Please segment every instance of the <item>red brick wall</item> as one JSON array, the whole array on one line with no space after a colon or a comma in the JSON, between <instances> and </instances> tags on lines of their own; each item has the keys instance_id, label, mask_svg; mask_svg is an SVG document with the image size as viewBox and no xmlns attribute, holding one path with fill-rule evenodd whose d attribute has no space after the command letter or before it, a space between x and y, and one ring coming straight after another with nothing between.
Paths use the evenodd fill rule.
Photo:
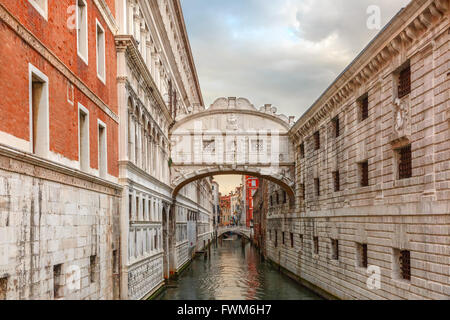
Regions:
<instances>
[{"instance_id":1,"label":"red brick wall","mask_svg":"<svg viewBox=\"0 0 450 320\"><path fill-rule=\"evenodd\" d=\"M0 21L0 61L0 93L2 97L0 101L0 130L29 141L29 93L28 64L31 63L49 78L50 128L50 150L72 160L78 161L78 102L89 110L90 128L90 164L93 169L98 169L98 155L97 118L107 124L108 140L108 173L114 176L118 176L118 124L106 114L90 99L74 87L74 106L67 101L68 80L45 59L24 41L2 21ZM22 1L0 0L1 4L12 14L51 51L104 102L117 115L116 57L114 37L92 0L87 0L88 7L89 49L88 66L77 55L76 29L70 30L67 25L67 21L74 10L68 12L69 5L75 5L76 0L49 1L48 22L43 18L27 0ZM106 53L106 85L97 78L96 53L96 19L101 23L105 31ZM116 9L110 8L113 13Z\"/></svg>"}]
</instances>

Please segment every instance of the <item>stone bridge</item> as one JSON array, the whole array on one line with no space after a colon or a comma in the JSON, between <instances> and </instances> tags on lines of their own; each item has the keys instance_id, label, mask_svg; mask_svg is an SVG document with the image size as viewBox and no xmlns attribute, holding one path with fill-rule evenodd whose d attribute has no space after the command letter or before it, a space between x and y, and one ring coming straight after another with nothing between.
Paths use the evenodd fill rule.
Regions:
<instances>
[{"instance_id":1,"label":"stone bridge","mask_svg":"<svg viewBox=\"0 0 450 320\"><path fill-rule=\"evenodd\" d=\"M244 227L238 226L234 226L236 227L222 227L218 228L217 233L217 237L220 237L226 233L232 233L240 235L245 237L248 239L250 239L251 233L251 229Z\"/></svg>"},{"instance_id":2,"label":"stone bridge","mask_svg":"<svg viewBox=\"0 0 450 320\"><path fill-rule=\"evenodd\" d=\"M181 188L198 179L216 175L239 174L263 178L278 184L286 191L293 202L294 196L294 178L295 164L294 147L288 133L294 122L294 118L277 114L277 109L268 104L257 110L246 98L219 98L206 110L197 107L192 114L179 116L170 131L171 147L171 173L174 198Z\"/></svg>"}]
</instances>

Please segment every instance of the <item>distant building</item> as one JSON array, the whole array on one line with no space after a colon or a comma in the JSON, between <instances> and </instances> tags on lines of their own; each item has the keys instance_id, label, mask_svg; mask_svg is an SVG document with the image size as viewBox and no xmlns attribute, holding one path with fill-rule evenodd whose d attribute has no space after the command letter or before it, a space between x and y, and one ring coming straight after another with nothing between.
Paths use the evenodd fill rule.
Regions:
<instances>
[{"instance_id":1,"label":"distant building","mask_svg":"<svg viewBox=\"0 0 450 320\"><path fill-rule=\"evenodd\" d=\"M231 221L231 197L232 196L229 195L225 196L221 196L220 199L220 225L222 226L226 226L230 225Z\"/></svg>"},{"instance_id":2,"label":"distant building","mask_svg":"<svg viewBox=\"0 0 450 320\"><path fill-rule=\"evenodd\" d=\"M216 181L212 181L213 204L213 211L212 209L213 215L213 224L214 228L219 225L220 219L220 200L219 185Z\"/></svg>"},{"instance_id":3,"label":"distant building","mask_svg":"<svg viewBox=\"0 0 450 320\"><path fill-rule=\"evenodd\" d=\"M249 176L245 176L245 184L244 182L245 188L245 203L246 215L245 213L246 219L246 223L245 224L248 228L252 226L253 222L253 197L259 185L259 179L254 177Z\"/></svg>"}]
</instances>

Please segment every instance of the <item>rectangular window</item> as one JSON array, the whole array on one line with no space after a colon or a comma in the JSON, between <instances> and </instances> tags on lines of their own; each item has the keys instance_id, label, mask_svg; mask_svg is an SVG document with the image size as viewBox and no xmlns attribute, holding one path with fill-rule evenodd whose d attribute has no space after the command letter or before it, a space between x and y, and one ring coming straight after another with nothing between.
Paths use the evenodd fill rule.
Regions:
<instances>
[{"instance_id":1,"label":"rectangular window","mask_svg":"<svg viewBox=\"0 0 450 320\"><path fill-rule=\"evenodd\" d=\"M369 115L369 101L368 94L366 94L360 98L359 101L359 115L360 121L364 121L364 120L368 119Z\"/></svg>"},{"instance_id":2,"label":"rectangular window","mask_svg":"<svg viewBox=\"0 0 450 320\"><path fill-rule=\"evenodd\" d=\"M85 0L77 0L76 14L77 20L76 19L77 25L77 50L78 54L83 61L87 64L88 62L88 15L87 4Z\"/></svg>"},{"instance_id":3,"label":"rectangular window","mask_svg":"<svg viewBox=\"0 0 450 320\"><path fill-rule=\"evenodd\" d=\"M305 200L306 199L306 195L305 184L300 184L301 192L302 200Z\"/></svg>"},{"instance_id":4,"label":"rectangular window","mask_svg":"<svg viewBox=\"0 0 450 320\"><path fill-rule=\"evenodd\" d=\"M319 239L316 235L315 237L313 237L314 252L317 256L319 253Z\"/></svg>"},{"instance_id":5,"label":"rectangular window","mask_svg":"<svg viewBox=\"0 0 450 320\"><path fill-rule=\"evenodd\" d=\"M44 18L46 21L48 18L48 0L28 0L31 4Z\"/></svg>"},{"instance_id":6,"label":"rectangular window","mask_svg":"<svg viewBox=\"0 0 450 320\"><path fill-rule=\"evenodd\" d=\"M315 150L319 150L320 148L320 132L318 131L314 133L314 142Z\"/></svg>"},{"instance_id":7,"label":"rectangular window","mask_svg":"<svg viewBox=\"0 0 450 320\"><path fill-rule=\"evenodd\" d=\"M301 159L305 158L305 151L304 144L303 142L300 146L300 155Z\"/></svg>"},{"instance_id":8,"label":"rectangular window","mask_svg":"<svg viewBox=\"0 0 450 320\"><path fill-rule=\"evenodd\" d=\"M303 249L303 241L304 237L303 234L300 234L299 236L300 244L300 248Z\"/></svg>"},{"instance_id":9,"label":"rectangular window","mask_svg":"<svg viewBox=\"0 0 450 320\"><path fill-rule=\"evenodd\" d=\"M112 271L113 275L115 275L119 274L119 261L118 257L117 250L113 250L112 257Z\"/></svg>"},{"instance_id":10,"label":"rectangular window","mask_svg":"<svg viewBox=\"0 0 450 320\"><path fill-rule=\"evenodd\" d=\"M97 278L96 280L97 271L96 269L97 267L97 256L95 255L91 255L90 258L89 273L90 283L92 283L96 282Z\"/></svg>"},{"instance_id":11,"label":"rectangular window","mask_svg":"<svg viewBox=\"0 0 450 320\"><path fill-rule=\"evenodd\" d=\"M79 105L79 152L80 170L85 171L89 170L89 131L89 114L87 109Z\"/></svg>"},{"instance_id":12,"label":"rectangular window","mask_svg":"<svg viewBox=\"0 0 450 320\"><path fill-rule=\"evenodd\" d=\"M99 169L99 173L100 177L105 178L107 174L107 140L106 129L106 125L102 123L99 120L98 129L98 153Z\"/></svg>"},{"instance_id":13,"label":"rectangular window","mask_svg":"<svg viewBox=\"0 0 450 320\"><path fill-rule=\"evenodd\" d=\"M282 232L282 244L285 245L285 232Z\"/></svg>"},{"instance_id":14,"label":"rectangular window","mask_svg":"<svg viewBox=\"0 0 450 320\"><path fill-rule=\"evenodd\" d=\"M315 188L316 196L319 197L320 195L320 180L319 178L315 178L314 180Z\"/></svg>"},{"instance_id":15,"label":"rectangular window","mask_svg":"<svg viewBox=\"0 0 450 320\"><path fill-rule=\"evenodd\" d=\"M30 89L30 139L32 147L32 152L37 155L43 157L47 156L49 149L49 97L48 78L41 72L31 65L29 65Z\"/></svg>"},{"instance_id":16,"label":"rectangular window","mask_svg":"<svg viewBox=\"0 0 450 320\"><path fill-rule=\"evenodd\" d=\"M276 230L275 232L275 247L279 246L278 245L278 235L277 237L278 234Z\"/></svg>"},{"instance_id":17,"label":"rectangular window","mask_svg":"<svg viewBox=\"0 0 450 320\"><path fill-rule=\"evenodd\" d=\"M394 268L395 276L399 279L410 281L411 279L411 274L410 255L410 251L406 250L404 250L394 249Z\"/></svg>"},{"instance_id":18,"label":"rectangular window","mask_svg":"<svg viewBox=\"0 0 450 320\"><path fill-rule=\"evenodd\" d=\"M62 297L63 295L63 287L62 282L63 284L62 264L58 264L58 265L53 266L53 277L54 295L54 299L58 299Z\"/></svg>"},{"instance_id":19,"label":"rectangular window","mask_svg":"<svg viewBox=\"0 0 450 320\"><path fill-rule=\"evenodd\" d=\"M332 121L333 130L334 134L335 139L336 138L340 136L340 123L339 118L337 115Z\"/></svg>"},{"instance_id":20,"label":"rectangular window","mask_svg":"<svg viewBox=\"0 0 450 320\"><path fill-rule=\"evenodd\" d=\"M367 244L363 244L359 243L357 245L357 258L358 266L362 268L367 268L368 266L368 257Z\"/></svg>"},{"instance_id":21,"label":"rectangular window","mask_svg":"<svg viewBox=\"0 0 450 320\"><path fill-rule=\"evenodd\" d=\"M337 239L331 239L332 255L332 259L335 260L339 260L339 243Z\"/></svg>"},{"instance_id":22,"label":"rectangular window","mask_svg":"<svg viewBox=\"0 0 450 320\"><path fill-rule=\"evenodd\" d=\"M106 69L105 60L105 32L103 28L99 22L97 20L96 27L96 44L97 66L97 74L101 81L106 82L106 74L105 67Z\"/></svg>"},{"instance_id":23,"label":"rectangular window","mask_svg":"<svg viewBox=\"0 0 450 320\"><path fill-rule=\"evenodd\" d=\"M283 204L286 204L287 202L287 195L286 191L283 191Z\"/></svg>"},{"instance_id":24,"label":"rectangular window","mask_svg":"<svg viewBox=\"0 0 450 320\"><path fill-rule=\"evenodd\" d=\"M407 179L412 177L412 158L411 145L409 145L398 150L398 165L399 179Z\"/></svg>"},{"instance_id":25,"label":"rectangular window","mask_svg":"<svg viewBox=\"0 0 450 320\"><path fill-rule=\"evenodd\" d=\"M6 277L2 277L4 278L0 278L0 300L6 300L7 296L8 282L8 278Z\"/></svg>"},{"instance_id":26,"label":"rectangular window","mask_svg":"<svg viewBox=\"0 0 450 320\"><path fill-rule=\"evenodd\" d=\"M136 202L135 200L136 206L136 210L135 214L136 220L137 221L141 220L139 218L140 214L139 201L139 196L136 196Z\"/></svg>"},{"instance_id":27,"label":"rectangular window","mask_svg":"<svg viewBox=\"0 0 450 320\"><path fill-rule=\"evenodd\" d=\"M336 172L333 172L334 190L336 192L340 191L340 175L339 171L334 171Z\"/></svg>"},{"instance_id":28,"label":"rectangular window","mask_svg":"<svg viewBox=\"0 0 450 320\"><path fill-rule=\"evenodd\" d=\"M294 234L292 233L290 233L290 238L291 248L295 247L294 246Z\"/></svg>"},{"instance_id":29,"label":"rectangular window","mask_svg":"<svg viewBox=\"0 0 450 320\"><path fill-rule=\"evenodd\" d=\"M398 98L402 98L409 94L411 91L411 71L409 63L408 64L408 65L399 72L398 79Z\"/></svg>"},{"instance_id":30,"label":"rectangular window","mask_svg":"<svg viewBox=\"0 0 450 320\"><path fill-rule=\"evenodd\" d=\"M133 220L132 207L133 200L131 199L133 199L132 195L129 195L129 201L128 205L129 209L129 220L131 221Z\"/></svg>"},{"instance_id":31,"label":"rectangular window","mask_svg":"<svg viewBox=\"0 0 450 320\"><path fill-rule=\"evenodd\" d=\"M359 164L360 181L360 185L361 187L365 187L369 186L369 168L368 161L366 161Z\"/></svg>"}]
</instances>

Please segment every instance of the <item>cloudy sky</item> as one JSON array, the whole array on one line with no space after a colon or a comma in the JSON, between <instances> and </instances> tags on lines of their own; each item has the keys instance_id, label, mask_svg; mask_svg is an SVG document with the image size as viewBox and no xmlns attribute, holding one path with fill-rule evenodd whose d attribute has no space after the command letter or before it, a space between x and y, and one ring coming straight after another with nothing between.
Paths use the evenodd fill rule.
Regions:
<instances>
[{"instance_id":1,"label":"cloudy sky","mask_svg":"<svg viewBox=\"0 0 450 320\"><path fill-rule=\"evenodd\" d=\"M226 96L247 97L257 108L268 102L277 107L280 113L300 117L341 72L358 54L379 31L367 29L367 20L371 17L367 12L369 7L374 5L380 8L381 26L385 25L401 8L408 4L410 0L181 0L204 100L207 108L218 97Z\"/></svg>"}]
</instances>

